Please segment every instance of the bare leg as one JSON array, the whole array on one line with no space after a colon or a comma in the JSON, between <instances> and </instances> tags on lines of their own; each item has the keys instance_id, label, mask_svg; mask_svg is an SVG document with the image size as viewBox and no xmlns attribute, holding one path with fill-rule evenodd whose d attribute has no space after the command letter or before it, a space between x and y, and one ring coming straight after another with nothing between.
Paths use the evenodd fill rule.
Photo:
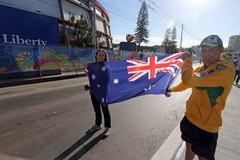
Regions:
<instances>
[{"instance_id":1,"label":"bare leg","mask_svg":"<svg viewBox=\"0 0 240 160\"><path fill-rule=\"evenodd\" d=\"M191 148L193 146L189 143L186 143L186 147L185 160L193 160L195 156L195 153L193 152Z\"/></svg>"}]
</instances>

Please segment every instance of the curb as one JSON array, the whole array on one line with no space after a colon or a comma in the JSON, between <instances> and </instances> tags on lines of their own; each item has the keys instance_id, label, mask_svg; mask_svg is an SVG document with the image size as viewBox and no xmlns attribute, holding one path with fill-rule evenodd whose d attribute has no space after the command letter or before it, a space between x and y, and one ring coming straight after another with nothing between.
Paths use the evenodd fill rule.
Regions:
<instances>
[{"instance_id":1,"label":"curb","mask_svg":"<svg viewBox=\"0 0 240 160\"><path fill-rule=\"evenodd\" d=\"M76 74L72 75L63 75L55 76L41 77L25 79L16 79L10 80L3 82L0 81L0 88L7 87L15 86L20 85L30 84L37 83L52 81L59 80L69 79L74 78L83 77L87 76L84 74Z\"/></svg>"},{"instance_id":2,"label":"curb","mask_svg":"<svg viewBox=\"0 0 240 160\"><path fill-rule=\"evenodd\" d=\"M151 159L152 160L161 160L159 159L168 160L173 160L175 157L179 149L182 145L183 142L181 138L181 133L179 129L180 125L179 123L177 126L171 133L160 148L159 149L154 155Z\"/></svg>"}]
</instances>

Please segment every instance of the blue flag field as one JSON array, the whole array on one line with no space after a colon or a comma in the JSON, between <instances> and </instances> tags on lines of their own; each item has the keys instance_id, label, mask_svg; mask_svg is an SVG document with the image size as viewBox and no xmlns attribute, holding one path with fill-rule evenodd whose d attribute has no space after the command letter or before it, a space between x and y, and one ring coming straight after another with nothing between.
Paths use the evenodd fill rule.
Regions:
<instances>
[{"instance_id":1,"label":"blue flag field","mask_svg":"<svg viewBox=\"0 0 240 160\"><path fill-rule=\"evenodd\" d=\"M141 59L124 60L120 61L106 62L92 63L88 65L88 74L91 90L97 99L103 104L110 104L127 100L135 97L144 95L149 94L165 94L167 90L178 74L181 68L183 62L181 58L183 53L184 52L163 55L159 56L154 56Z\"/></svg>"}]
</instances>

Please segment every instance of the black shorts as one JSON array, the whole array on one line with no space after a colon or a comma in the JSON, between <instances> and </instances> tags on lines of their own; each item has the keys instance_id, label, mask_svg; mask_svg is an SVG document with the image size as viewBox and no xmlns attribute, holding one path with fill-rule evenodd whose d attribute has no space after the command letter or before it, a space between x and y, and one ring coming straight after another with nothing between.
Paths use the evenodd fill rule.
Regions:
<instances>
[{"instance_id":1,"label":"black shorts","mask_svg":"<svg viewBox=\"0 0 240 160\"><path fill-rule=\"evenodd\" d=\"M218 134L219 133L213 133L207 132L197 127L193 124L184 116L180 124L180 129L182 133L181 138L187 143L193 144L192 145L192 151L197 155L201 157L203 157L209 160L213 160L215 159L214 156L217 144Z\"/></svg>"}]
</instances>

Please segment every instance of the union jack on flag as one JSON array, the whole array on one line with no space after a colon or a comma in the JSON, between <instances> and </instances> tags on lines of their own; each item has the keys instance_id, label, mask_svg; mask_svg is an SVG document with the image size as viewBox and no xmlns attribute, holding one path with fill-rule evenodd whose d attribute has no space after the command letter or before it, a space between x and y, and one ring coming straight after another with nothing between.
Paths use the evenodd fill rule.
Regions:
<instances>
[{"instance_id":1,"label":"union jack on flag","mask_svg":"<svg viewBox=\"0 0 240 160\"><path fill-rule=\"evenodd\" d=\"M163 55L159 56L154 56L146 58L135 60L127 60L121 61L107 62L93 63L88 65L88 73L91 90L96 97L101 103L105 104L109 104L124 101L135 97L144 95L149 94L165 94L167 90L176 77L180 70L183 62L181 58L183 52L179 52L181 53Z\"/></svg>"}]
</instances>

